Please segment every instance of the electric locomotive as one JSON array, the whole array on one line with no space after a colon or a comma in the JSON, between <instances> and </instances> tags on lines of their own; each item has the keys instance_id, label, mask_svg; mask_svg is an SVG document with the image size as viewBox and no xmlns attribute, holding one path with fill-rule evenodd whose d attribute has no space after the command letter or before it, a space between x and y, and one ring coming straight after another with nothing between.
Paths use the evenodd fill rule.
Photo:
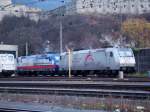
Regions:
<instances>
[{"instance_id":1,"label":"electric locomotive","mask_svg":"<svg viewBox=\"0 0 150 112\"><path fill-rule=\"evenodd\" d=\"M104 48L100 49L91 49L87 50L73 51L71 54L71 68L72 74L77 75L81 74L85 76L88 74L98 74L96 75L103 74L110 74L110 75L114 74L114 75L118 74L118 71L122 71L130 73L135 71L135 60L133 52L131 48ZM69 68L68 67L68 52L65 52L61 54L60 63L60 73L65 73L67 72Z\"/></svg>"},{"instance_id":2,"label":"electric locomotive","mask_svg":"<svg viewBox=\"0 0 150 112\"><path fill-rule=\"evenodd\" d=\"M29 75L54 75L58 73L59 67L58 65L59 61L59 54L55 53L48 53L46 54L33 55L29 56L22 56L17 59L17 74L20 75L26 75L24 76Z\"/></svg>"}]
</instances>

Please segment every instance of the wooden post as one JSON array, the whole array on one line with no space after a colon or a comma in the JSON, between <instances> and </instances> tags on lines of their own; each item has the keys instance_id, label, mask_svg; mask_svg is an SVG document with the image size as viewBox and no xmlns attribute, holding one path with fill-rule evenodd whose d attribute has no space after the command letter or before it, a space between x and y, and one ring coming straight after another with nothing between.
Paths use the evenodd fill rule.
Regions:
<instances>
[{"instance_id":1,"label":"wooden post","mask_svg":"<svg viewBox=\"0 0 150 112\"><path fill-rule=\"evenodd\" d=\"M72 78L71 71L71 51L72 50L68 49L68 61L69 73L69 78Z\"/></svg>"}]
</instances>

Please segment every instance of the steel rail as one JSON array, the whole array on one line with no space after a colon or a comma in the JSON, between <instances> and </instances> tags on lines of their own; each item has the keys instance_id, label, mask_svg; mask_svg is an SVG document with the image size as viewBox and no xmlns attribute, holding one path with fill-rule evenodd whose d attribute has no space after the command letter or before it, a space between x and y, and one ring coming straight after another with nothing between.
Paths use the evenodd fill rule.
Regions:
<instances>
[{"instance_id":1,"label":"steel rail","mask_svg":"<svg viewBox=\"0 0 150 112\"><path fill-rule=\"evenodd\" d=\"M122 82L150 82L150 78L141 78L139 77L133 78L134 77L130 78L119 79L117 78L101 78L89 77L83 78L85 77L74 77L70 78L64 77L11 77L9 78L0 78L0 81L107 81Z\"/></svg>"},{"instance_id":2,"label":"steel rail","mask_svg":"<svg viewBox=\"0 0 150 112\"><path fill-rule=\"evenodd\" d=\"M150 82L125 82L103 81L64 81L60 80L62 81L0 81L0 92L7 93L16 93L25 94L23 93L30 94L48 94L63 95L67 95L86 96L101 97L106 96L106 97L111 95L114 97L121 97L128 98L145 99L150 98Z\"/></svg>"},{"instance_id":3,"label":"steel rail","mask_svg":"<svg viewBox=\"0 0 150 112\"><path fill-rule=\"evenodd\" d=\"M48 94L63 95L82 96L99 97L110 97L108 96L117 97L127 98L138 99L146 99L150 98L150 92L146 91L141 91L127 90L129 91L123 90L117 90L97 89L95 90L91 89L75 89L59 88L21 88L15 87L17 88L13 87L14 88L10 87L4 88L6 87L0 87L0 92L7 93L11 93L28 94Z\"/></svg>"},{"instance_id":4,"label":"steel rail","mask_svg":"<svg viewBox=\"0 0 150 112\"><path fill-rule=\"evenodd\" d=\"M0 112L42 112L40 111L35 111L25 110L17 109L5 108L0 108Z\"/></svg>"},{"instance_id":5,"label":"steel rail","mask_svg":"<svg viewBox=\"0 0 150 112\"><path fill-rule=\"evenodd\" d=\"M48 87L55 88L67 88L82 89L86 88L87 89L111 89L118 90L116 89L121 90L137 90L150 91L150 82L107 82L103 81L99 82L100 81L95 82L91 81L0 81L0 87L21 87L36 88L34 87L39 88L44 88Z\"/></svg>"}]
</instances>

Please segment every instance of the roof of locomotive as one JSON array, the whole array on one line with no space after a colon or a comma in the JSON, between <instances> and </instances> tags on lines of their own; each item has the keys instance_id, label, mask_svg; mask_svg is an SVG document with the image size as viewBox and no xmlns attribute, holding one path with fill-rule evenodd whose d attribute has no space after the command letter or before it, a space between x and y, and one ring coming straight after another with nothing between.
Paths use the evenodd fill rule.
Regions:
<instances>
[{"instance_id":1,"label":"roof of locomotive","mask_svg":"<svg viewBox=\"0 0 150 112\"><path fill-rule=\"evenodd\" d=\"M73 51L73 53L83 53L92 52L105 51L107 49L114 49L112 48L100 48L98 49L89 49L83 50ZM64 55L68 53L69 52L64 52L60 55Z\"/></svg>"},{"instance_id":2,"label":"roof of locomotive","mask_svg":"<svg viewBox=\"0 0 150 112\"><path fill-rule=\"evenodd\" d=\"M97 52L109 50L113 50L120 49L120 50L127 49L131 49L129 48L125 48L115 47L112 47L108 48L103 48L93 49L89 49L83 50L73 51L74 54L78 53L82 53L93 52ZM68 52L64 52L60 55L64 55L68 54Z\"/></svg>"},{"instance_id":3,"label":"roof of locomotive","mask_svg":"<svg viewBox=\"0 0 150 112\"><path fill-rule=\"evenodd\" d=\"M59 56L59 53L51 52L43 54L28 55L29 56L21 56L17 58L31 58L42 57L53 56L51 57L55 56L53 57L58 56Z\"/></svg>"}]
</instances>

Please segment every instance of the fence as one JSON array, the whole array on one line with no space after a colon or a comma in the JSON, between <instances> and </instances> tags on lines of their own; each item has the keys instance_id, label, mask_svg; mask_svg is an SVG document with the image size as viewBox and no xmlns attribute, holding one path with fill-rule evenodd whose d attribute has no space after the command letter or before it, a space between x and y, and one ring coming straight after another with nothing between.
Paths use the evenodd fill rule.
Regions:
<instances>
[{"instance_id":1,"label":"fence","mask_svg":"<svg viewBox=\"0 0 150 112\"><path fill-rule=\"evenodd\" d=\"M134 52L136 61L136 70L139 72L143 72L150 71L150 47L149 49L147 48L143 49L140 49Z\"/></svg>"}]
</instances>

